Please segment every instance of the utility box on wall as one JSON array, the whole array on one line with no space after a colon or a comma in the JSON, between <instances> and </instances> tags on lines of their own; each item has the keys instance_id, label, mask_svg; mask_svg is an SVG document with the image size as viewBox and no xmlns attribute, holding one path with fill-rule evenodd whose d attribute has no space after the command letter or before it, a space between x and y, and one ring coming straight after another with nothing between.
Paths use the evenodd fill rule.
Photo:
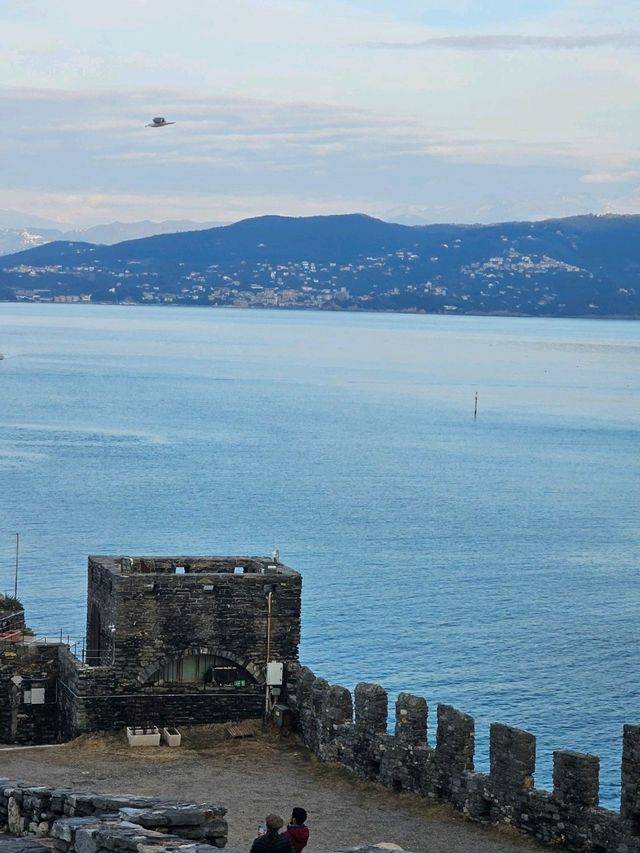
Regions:
<instances>
[{"instance_id":1,"label":"utility box on wall","mask_svg":"<svg viewBox=\"0 0 640 853\"><path fill-rule=\"evenodd\" d=\"M267 665L266 682L268 686L281 686L283 682L283 676L284 666L282 662L276 661L270 661Z\"/></svg>"}]
</instances>

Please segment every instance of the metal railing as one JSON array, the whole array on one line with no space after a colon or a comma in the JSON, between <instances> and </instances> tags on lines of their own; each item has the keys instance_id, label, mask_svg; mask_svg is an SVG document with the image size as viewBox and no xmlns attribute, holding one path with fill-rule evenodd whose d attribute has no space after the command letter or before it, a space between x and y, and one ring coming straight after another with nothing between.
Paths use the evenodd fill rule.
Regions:
<instances>
[{"instance_id":1,"label":"metal railing","mask_svg":"<svg viewBox=\"0 0 640 853\"><path fill-rule=\"evenodd\" d=\"M7 630L6 625L9 624L12 619L16 619L18 617L22 617L22 622L24 622L24 610L19 610L21 611L16 611L0 616L0 631Z\"/></svg>"}]
</instances>

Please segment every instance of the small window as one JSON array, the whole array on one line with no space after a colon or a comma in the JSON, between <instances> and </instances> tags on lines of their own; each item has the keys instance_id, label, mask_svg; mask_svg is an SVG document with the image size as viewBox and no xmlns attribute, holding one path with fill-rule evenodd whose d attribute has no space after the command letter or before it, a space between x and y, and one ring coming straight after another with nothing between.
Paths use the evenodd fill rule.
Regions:
<instances>
[{"instance_id":1,"label":"small window","mask_svg":"<svg viewBox=\"0 0 640 853\"><path fill-rule=\"evenodd\" d=\"M185 567L183 566L176 566L175 569L175 574L178 575L184 575L185 573Z\"/></svg>"}]
</instances>

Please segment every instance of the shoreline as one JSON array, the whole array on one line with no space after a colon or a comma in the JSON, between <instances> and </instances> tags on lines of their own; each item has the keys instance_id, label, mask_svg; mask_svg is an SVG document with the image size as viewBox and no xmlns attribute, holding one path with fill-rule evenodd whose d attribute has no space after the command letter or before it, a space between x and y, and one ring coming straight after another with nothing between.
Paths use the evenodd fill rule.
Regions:
<instances>
[{"instance_id":1,"label":"shoreline","mask_svg":"<svg viewBox=\"0 0 640 853\"><path fill-rule=\"evenodd\" d=\"M297 305L279 307L264 305L248 306L171 303L119 302L96 301L84 302L77 301L59 302L52 300L33 301L0 299L0 304L13 305L29 305L80 306L84 308L94 306L164 309L170 308L222 310L255 311L291 313L295 312L321 314L362 314L461 318L468 317L504 319L578 320L593 320L633 322L640 321L640 314L628 315L588 315L530 314L522 312L499 312L491 313L470 311L466 312L429 312L421 309L411 310L378 310L362 308L328 308L322 309Z\"/></svg>"}]
</instances>

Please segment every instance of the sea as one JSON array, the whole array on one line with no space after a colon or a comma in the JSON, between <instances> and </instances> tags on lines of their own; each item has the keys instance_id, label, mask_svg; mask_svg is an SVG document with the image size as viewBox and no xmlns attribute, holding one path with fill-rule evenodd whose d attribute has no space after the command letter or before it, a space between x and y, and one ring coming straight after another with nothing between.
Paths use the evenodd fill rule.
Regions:
<instances>
[{"instance_id":1,"label":"sea","mask_svg":"<svg viewBox=\"0 0 640 853\"><path fill-rule=\"evenodd\" d=\"M282 560L303 574L302 661L327 680L353 688L358 681L375 681L389 690L390 708L399 690L422 694L430 704L429 739L434 744L437 703L453 704L476 719L476 769L488 770L488 727L493 720L526 729L538 737L536 786L550 788L553 749L573 749L601 756L601 804L618 808L622 723L640 723L640 322L274 311L202 308L1 303L0 307L0 563L0 591L14 592L16 532L19 537L18 588L30 624L39 634L81 643L85 628L87 554L269 554L278 547Z\"/></svg>"}]
</instances>

